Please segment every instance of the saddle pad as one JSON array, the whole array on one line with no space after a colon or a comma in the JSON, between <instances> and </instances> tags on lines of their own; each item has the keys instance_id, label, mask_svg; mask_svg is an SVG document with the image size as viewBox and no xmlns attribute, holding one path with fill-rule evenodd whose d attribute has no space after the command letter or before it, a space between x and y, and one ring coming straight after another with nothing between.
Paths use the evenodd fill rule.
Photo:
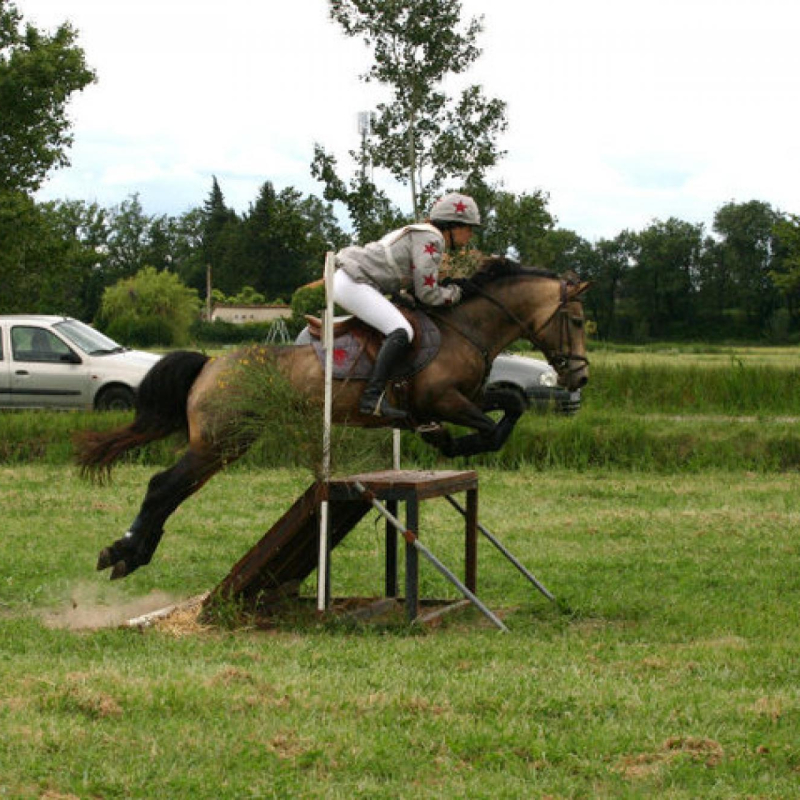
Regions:
<instances>
[{"instance_id":1,"label":"saddle pad","mask_svg":"<svg viewBox=\"0 0 800 800\"><path fill-rule=\"evenodd\" d=\"M382 336L366 326L360 325L335 338L333 353L333 379L367 380L370 376L373 366L373 355L376 349L369 339L377 339L378 344L384 340ZM414 328L414 338L410 352L399 364L390 377L393 381L407 379L420 371L432 361L439 351L441 340L441 333L431 319L421 311L404 312ZM312 346L324 369L325 361L325 351L320 341L314 339Z\"/></svg>"}]
</instances>

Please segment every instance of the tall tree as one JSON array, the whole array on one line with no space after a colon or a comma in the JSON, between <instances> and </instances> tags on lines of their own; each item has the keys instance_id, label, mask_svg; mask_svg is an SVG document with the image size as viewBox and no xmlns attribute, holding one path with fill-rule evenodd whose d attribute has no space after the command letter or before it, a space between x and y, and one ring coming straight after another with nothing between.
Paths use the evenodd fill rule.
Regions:
<instances>
[{"instance_id":1,"label":"tall tree","mask_svg":"<svg viewBox=\"0 0 800 800\"><path fill-rule=\"evenodd\" d=\"M495 140L506 127L505 102L485 97L480 86L468 86L455 101L438 87L447 76L464 73L481 54L475 42L482 29L482 18L473 18L462 28L460 0L330 0L330 14L349 37L362 36L375 55L373 65L362 78L366 81L376 81L392 89L391 101L378 106L374 124L375 138L367 147L374 166L387 168L400 182L410 185L415 219L448 180L467 182L484 174L502 157Z\"/></svg>"},{"instance_id":2,"label":"tall tree","mask_svg":"<svg viewBox=\"0 0 800 800\"><path fill-rule=\"evenodd\" d=\"M480 246L484 252L499 254L507 254L529 265L540 265L544 263L543 246L547 233L553 229L555 220L547 208L548 198L546 194L538 190L518 195L503 191L485 192L479 190L474 193L482 209L485 222L483 229L479 232Z\"/></svg>"},{"instance_id":3,"label":"tall tree","mask_svg":"<svg viewBox=\"0 0 800 800\"><path fill-rule=\"evenodd\" d=\"M105 238L102 213L96 205L88 206L80 202L35 204L33 200L22 193L0 193L0 274L3 280L0 295L0 313L20 312L63 313L91 321L97 308L102 287L103 242Z\"/></svg>"},{"instance_id":4,"label":"tall tree","mask_svg":"<svg viewBox=\"0 0 800 800\"><path fill-rule=\"evenodd\" d=\"M775 308L778 302L778 295L770 277L774 244L772 231L779 216L768 203L754 200L744 203L728 203L716 211L712 228L720 239L717 253L719 267L728 278L729 287L729 302L742 310L753 326L760 326Z\"/></svg>"},{"instance_id":5,"label":"tall tree","mask_svg":"<svg viewBox=\"0 0 800 800\"><path fill-rule=\"evenodd\" d=\"M629 286L638 314L638 336L657 337L690 333L695 320L695 277L703 246L703 224L694 225L671 217L665 222L657 220L634 237L633 265L629 274Z\"/></svg>"},{"instance_id":6,"label":"tall tree","mask_svg":"<svg viewBox=\"0 0 800 800\"><path fill-rule=\"evenodd\" d=\"M344 237L335 221L331 207L312 197L305 197L292 187L278 192L270 182L266 181L243 223L244 251L239 273L242 283L253 286L272 300L279 298L287 301L297 288L320 275L326 251L342 246Z\"/></svg>"},{"instance_id":7,"label":"tall tree","mask_svg":"<svg viewBox=\"0 0 800 800\"><path fill-rule=\"evenodd\" d=\"M592 247L592 256L588 259L581 276L592 282L592 290L586 296L585 302L587 310L596 324L599 338L606 339L630 334L630 330L625 330L624 309L624 292L627 276L631 266L631 256L633 235L625 230L612 240L601 239Z\"/></svg>"},{"instance_id":8,"label":"tall tree","mask_svg":"<svg viewBox=\"0 0 800 800\"><path fill-rule=\"evenodd\" d=\"M223 194L216 177L213 177L211 192L203 205L202 214L201 250L204 261L199 272L195 269L189 284L199 289L205 286L207 269L211 269L213 286L220 289L226 294L234 294L246 281L242 281L237 274L240 250L237 246L241 239L241 221L234 210L227 207Z\"/></svg>"},{"instance_id":9,"label":"tall tree","mask_svg":"<svg viewBox=\"0 0 800 800\"><path fill-rule=\"evenodd\" d=\"M770 277L777 288L783 296L791 318L796 325L800 318L800 215L781 215L773 227L773 233L775 244L775 250Z\"/></svg>"},{"instance_id":10,"label":"tall tree","mask_svg":"<svg viewBox=\"0 0 800 800\"><path fill-rule=\"evenodd\" d=\"M62 24L51 36L24 22L15 5L5 0L0 0L0 191L35 191L52 168L68 164L67 149L72 141L71 124L66 112L68 102L74 93L80 91L94 80L95 74L86 64L83 50L76 45L77 34L69 24Z\"/></svg>"}]
</instances>

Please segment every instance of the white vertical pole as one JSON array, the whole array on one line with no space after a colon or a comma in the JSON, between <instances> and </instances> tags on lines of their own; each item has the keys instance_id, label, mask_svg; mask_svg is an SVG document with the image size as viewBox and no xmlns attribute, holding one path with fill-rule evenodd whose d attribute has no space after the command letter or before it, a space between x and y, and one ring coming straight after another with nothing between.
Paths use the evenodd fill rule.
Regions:
<instances>
[{"instance_id":1,"label":"white vertical pole","mask_svg":"<svg viewBox=\"0 0 800 800\"><path fill-rule=\"evenodd\" d=\"M393 470L399 471L401 467L401 430L396 428L393 431Z\"/></svg>"},{"instance_id":2,"label":"white vertical pole","mask_svg":"<svg viewBox=\"0 0 800 800\"><path fill-rule=\"evenodd\" d=\"M326 492L326 498L321 502L320 513L317 606L319 611L327 611L328 603L329 533L329 504L327 499L327 488L331 475L331 430L332 408L333 366L333 322L334 318L333 279L335 268L335 254L329 251L326 255L324 275L326 306L323 318L323 344L325 352L325 368L323 424L322 474Z\"/></svg>"}]
</instances>

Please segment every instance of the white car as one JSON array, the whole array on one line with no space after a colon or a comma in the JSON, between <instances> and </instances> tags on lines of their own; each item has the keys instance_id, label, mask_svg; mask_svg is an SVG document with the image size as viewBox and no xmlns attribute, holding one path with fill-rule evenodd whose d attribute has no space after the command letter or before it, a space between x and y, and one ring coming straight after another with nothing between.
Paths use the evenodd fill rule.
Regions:
<instances>
[{"instance_id":1,"label":"white car","mask_svg":"<svg viewBox=\"0 0 800 800\"><path fill-rule=\"evenodd\" d=\"M35 408L125 410L134 407L136 391L144 376L160 356L145 352L127 349L84 323L68 317L37 315L0 315L0 408Z\"/></svg>"}]
</instances>

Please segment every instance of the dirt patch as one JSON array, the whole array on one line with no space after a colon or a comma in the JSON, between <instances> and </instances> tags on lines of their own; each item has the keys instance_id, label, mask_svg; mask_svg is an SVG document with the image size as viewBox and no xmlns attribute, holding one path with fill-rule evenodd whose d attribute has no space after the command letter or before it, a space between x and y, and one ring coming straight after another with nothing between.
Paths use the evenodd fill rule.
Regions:
<instances>
[{"instance_id":1,"label":"dirt patch","mask_svg":"<svg viewBox=\"0 0 800 800\"><path fill-rule=\"evenodd\" d=\"M683 758L702 764L706 767L711 768L718 766L724 757L724 750L718 742L705 737L669 737L657 752L645 753L624 757L614 769L630 780L651 778L678 759Z\"/></svg>"},{"instance_id":2,"label":"dirt patch","mask_svg":"<svg viewBox=\"0 0 800 800\"><path fill-rule=\"evenodd\" d=\"M149 626L177 637L199 634L213 629L213 626L201 622L201 612L203 603L209 594L206 593L172 605L168 605L145 614L129 619L126 624L130 627L144 628Z\"/></svg>"}]
</instances>

